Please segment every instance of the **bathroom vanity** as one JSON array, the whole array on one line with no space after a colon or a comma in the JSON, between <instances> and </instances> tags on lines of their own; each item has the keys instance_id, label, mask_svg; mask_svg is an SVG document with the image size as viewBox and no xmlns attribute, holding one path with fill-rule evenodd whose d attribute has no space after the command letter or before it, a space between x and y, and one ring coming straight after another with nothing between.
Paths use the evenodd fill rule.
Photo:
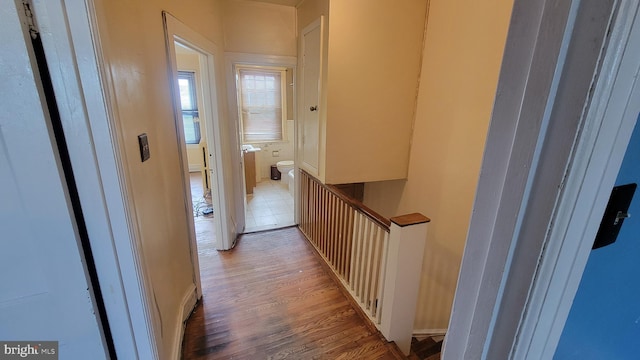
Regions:
<instances>
[{"instance_id":1,"label":"bathroom vanity","mask_svg":"<svg viewBox=\"0 0 640 360\"><path fill-rule=\"evenodd\" d=\"M242 151L244 155L244 172L246 192L246 195L253 194L253 190L256 185L256 152L262 150L251 145L242 145Z\"/></svg>"},{"instance_id":2,"label":"bathroom vanity","mask_svg":"<svg viewBox=\"0 0 640 360\"><path fill-rule=\"evenodd\" d=\"M253 190L256 185L256 171L255 156L255 152L245 152L244 157L244 170L246 190L246 194L253 194Z\"/></svg>"}]
</instances>

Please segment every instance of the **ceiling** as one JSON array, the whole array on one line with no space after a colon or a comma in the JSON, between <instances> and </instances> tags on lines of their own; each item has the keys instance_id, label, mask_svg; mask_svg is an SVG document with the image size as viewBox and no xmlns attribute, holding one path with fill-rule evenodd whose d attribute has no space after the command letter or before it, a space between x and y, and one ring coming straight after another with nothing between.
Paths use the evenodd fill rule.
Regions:
<instances>
[{"instance_id":1,"label":"ceiling","mask_svg":"<svg viewBox=\"0 0 640 360\"><path fill-rule=\"evenodd\" d=\"M252 1L266 3L276 4L279 5L290 6L294 7L301 3L301 2L305 0L249 0Z\"/></svg>"}]
</instances>

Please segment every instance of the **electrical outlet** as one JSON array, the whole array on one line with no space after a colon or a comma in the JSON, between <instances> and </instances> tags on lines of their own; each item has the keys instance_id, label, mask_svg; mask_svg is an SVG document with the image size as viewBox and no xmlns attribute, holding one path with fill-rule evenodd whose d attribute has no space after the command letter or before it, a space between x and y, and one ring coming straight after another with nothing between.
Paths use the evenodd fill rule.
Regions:
<instances>
[{"instance_id":1,"label":"electrical outlet","mask_svg":"<svg viewBox=\"0 0 640 360\"><path fill-rule=\"evenodd\" d=\"M272 157L279 157L279 151L272 151Z\"/></svg>"}]
</instances>

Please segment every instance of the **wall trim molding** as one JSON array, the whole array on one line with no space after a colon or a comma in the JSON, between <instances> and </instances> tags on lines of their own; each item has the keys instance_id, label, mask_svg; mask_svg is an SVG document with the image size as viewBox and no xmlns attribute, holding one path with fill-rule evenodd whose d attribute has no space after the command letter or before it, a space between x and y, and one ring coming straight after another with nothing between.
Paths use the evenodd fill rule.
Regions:
<instances>
[{"instance_id":1,"label":"wall trim molding","mask_svg":"<svg viewBox=\"0 0 640 360\"><path fill-rule=\"evenodd\" d=\"M256 65L269 65L291 67L297 67L297 56L287 56L249 53L235 52L225 52L224 54L227 61L233 64Z\"/></svg>"},{"instance_id":2,"label":"wall trim molding","mask_svg":"<svg viewBox=\"0 0 640 360\"><path fill-rule=\"evenodd\" d=\"M176 331L173 340L173 352L170 359L181 360L182 344L187 320L196 306L198 297L196 286L195 284L191 284L187 289L180 304L180 310L176 319Z\"/></svg>"}]
</instances>

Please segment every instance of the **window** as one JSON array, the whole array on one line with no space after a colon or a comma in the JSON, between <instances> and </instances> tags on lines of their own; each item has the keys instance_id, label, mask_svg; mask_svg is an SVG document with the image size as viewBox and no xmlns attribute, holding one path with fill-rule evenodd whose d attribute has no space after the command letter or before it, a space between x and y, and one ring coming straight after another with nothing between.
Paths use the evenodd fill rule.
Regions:
<instances>
[{"instance_id":1,"label":"window","mask_svg":"<svg viewBox=\"0 0 640 360\"><path fill-rule=\"evenodd\" d=\"M276 68L237 66L236 76L237 76L239 106L243 138L243 143L267 142L284 140L284 125L286 117L285 95L286 70L282 68Z\"/></svg>"},{"instance_id":2,"label":"window","mask_svg":"<svg viewBox=\"0 0 640 360\"><path fill-rule=\"evenodd\" d=\"M188 144L200 144L201 135L196 93L195 73L193 72L178 71L178 80L180 95L185 141Z\"/></svg>"}]
</instances>

